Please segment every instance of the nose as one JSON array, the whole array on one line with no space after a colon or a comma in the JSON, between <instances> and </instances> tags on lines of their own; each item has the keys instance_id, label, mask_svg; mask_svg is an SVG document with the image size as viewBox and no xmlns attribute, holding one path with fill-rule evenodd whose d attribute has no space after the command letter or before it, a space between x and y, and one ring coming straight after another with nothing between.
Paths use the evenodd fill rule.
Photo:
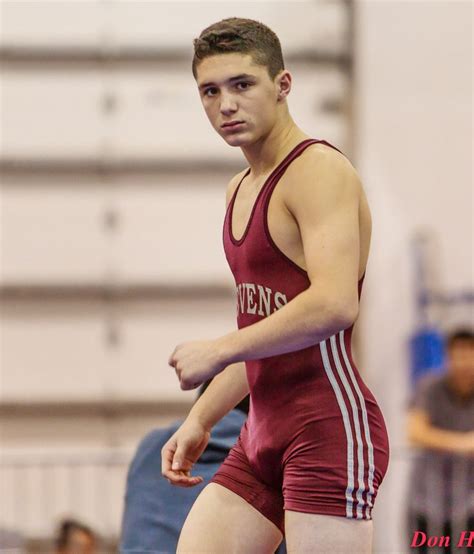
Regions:
<instances>
[{"instance_id":1,"label":"nose","mask_svg":"<svg viewBox=\"0 0 474 554\"><path fill-rule=\"evenodd\" d=\"M221 95L220 110L222 114L227 116L232 114L237 111L237 104L232 94L226 93L222 93Z\"/></svg>"}]
</instances>

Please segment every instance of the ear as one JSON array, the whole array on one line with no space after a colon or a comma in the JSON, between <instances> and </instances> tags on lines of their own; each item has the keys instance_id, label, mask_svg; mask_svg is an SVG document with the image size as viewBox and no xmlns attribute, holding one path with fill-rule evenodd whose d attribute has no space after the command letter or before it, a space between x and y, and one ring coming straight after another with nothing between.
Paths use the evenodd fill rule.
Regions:
<instances>
[{"instance_id":1,"label":"ear","mask_svg":"<svg viewBox=\"0 0 474 554\"><path fill-rule=\"evenodd\" d=\"M281 102L285 100L291 90L292 80L292 76L290 72L286 70L282 70L276 77L276 82L278 94L278 101Z\"/></svg>"}]
</instances>

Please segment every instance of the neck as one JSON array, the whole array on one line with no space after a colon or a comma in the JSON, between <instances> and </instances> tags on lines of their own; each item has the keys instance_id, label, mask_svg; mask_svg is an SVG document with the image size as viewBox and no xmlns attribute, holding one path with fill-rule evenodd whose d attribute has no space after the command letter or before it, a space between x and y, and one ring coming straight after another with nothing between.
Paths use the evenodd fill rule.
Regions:
<instances>
[{"instance_id":1,"label":"neck","mask_svg":"<svg viewBox=\"0 0 474 554\"><path fill-rule=\"evenodd\" d=\"M256 177L265 175L273 170L284 158L292 148L302 141L311 137L299 129L289 114L290 113L286 113L271 130L270 132L251 145L243 146L242 150L250 166L252 174Z\"/></svg>"}]
</instances>

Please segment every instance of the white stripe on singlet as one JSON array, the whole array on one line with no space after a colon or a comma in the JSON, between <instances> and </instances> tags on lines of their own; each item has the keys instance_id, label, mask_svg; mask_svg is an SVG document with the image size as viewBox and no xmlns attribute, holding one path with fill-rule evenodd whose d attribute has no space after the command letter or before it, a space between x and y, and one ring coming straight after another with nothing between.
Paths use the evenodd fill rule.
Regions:
<instances>
[{"instance_id":1,"label":"white stripe on singlet","mask_svg":"<svg viewBox=\"0 0 474 554\"><path fill-rule=\"evenodd\" d=\"M351 388L341 364L337 348L336 335L330 337L331 348L338 373L347 395L351 406L353 417L356 436L358 463L358 487L356 491L357 505L356 509L357 519L363 519L363 505L364 507L363 492L365 490L364 475L364 460L363 443L361 433L358 410L358 407Z\"/></svg>"},{"instance_id":2,"label":"white stripe on singlet","mask_svg":"<svg viewBox=\"0 0 474 554\"><path fill-rule=\"evenodd\" d=\"M346 517L353 518L353 498L352 494L354 489L354 469L353 446L353 440L349 416L342 393L332 370L327 350L326 340L322 340L319 344L325 370L336 397L342 417L347 440L347 483L345 495L346 499Z\"/></svg>"},{"instance_id":3,"label":"white stripe on singlet","mask_svg":"<svg viewBox=\"0 0 474 554\"><path fill-rule=\"evenodd\" d=\"M371 439L367 411L364 398L355 378L354 373L345 348L344 337L344 330L339 332L340 345L344 360L352 382L358 396L361 406L365 437L368 447L368 462L369 466L368 479L369 492L367 494L367 501L368 505L366 509L366 519L370 519L373 506L373 502L374 488L373 484L375 467L374 462L374 454L373 445Z\"/></svg>"}]
</instances>

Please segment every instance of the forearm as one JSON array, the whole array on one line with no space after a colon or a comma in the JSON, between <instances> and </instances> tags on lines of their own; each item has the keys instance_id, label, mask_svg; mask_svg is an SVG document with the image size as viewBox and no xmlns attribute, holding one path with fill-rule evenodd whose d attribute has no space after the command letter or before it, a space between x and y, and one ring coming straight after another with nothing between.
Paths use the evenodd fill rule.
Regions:
<instances>
[{"instance_id":1,"label":"forearm","mask_svg":"<svg viewBox=\"0 0 474 554\"><path fill-rule=\"evenodd\" d=\"M285 305L267 317L253 324L221 337L216 341L224 359L229 363L255 359L259 359L303 349L320 342L328 338L338 331L351 325L356 317L357 307L345 305L341 302L337 304L328 300L329 296L322 292L316 293L311 289L306 289Z\"/></svg>"},{"instance_id":2,"label":"forearm","mask_svg":"<svg viewBox=\"0 0 474 554\"><path fill-rule=\"evenodd\" d=\"M189 413L188 418L195 418L205 427L209 430L244 398L249 394L249 389L245 365L244 363L235 363L228 366L220 373L214 377L209 385L201 396L196 401Z\"/></svg>"},{"instance_id":3,"label":"forearm","mask_svg":"<svg viewBox=\"0 0 474 554\"><path fill-rule=\"evenodd\" d=\"M455 452L458 451L467 437L467 433L444 430L431 426L427 426L427 427L415 429L410 433L409 438L413 445L436 450L449 451Z\"/></svg>"}]
</instances>

